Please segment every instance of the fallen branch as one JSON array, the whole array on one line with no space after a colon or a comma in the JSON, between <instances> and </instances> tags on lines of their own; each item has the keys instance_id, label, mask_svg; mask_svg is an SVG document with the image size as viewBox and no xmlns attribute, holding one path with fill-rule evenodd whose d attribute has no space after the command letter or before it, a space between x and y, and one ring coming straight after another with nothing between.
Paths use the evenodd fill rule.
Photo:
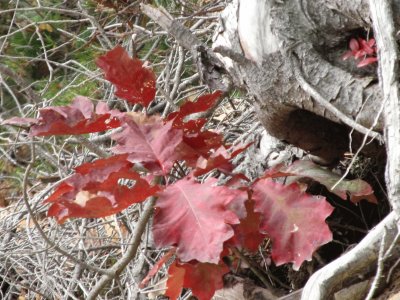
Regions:
<instances>
[{"instance_id":1,"label":"fallen branch","mask_svg":"<svg viewBox=\"0 0 400 300\"><path fill-rule=\"evenodd\" d=\"M381 243L382 236L386 230L386 240L394 240L397 234L396 213L392 212L374 228L367 235L358 245L348 252L319 270L311 276L304 288L301 299L304 300L315 300L328 299L336 291L340 288L342 283L351 278L363 273L368 267L376 263Z\"/></svg>"}]
</instances>

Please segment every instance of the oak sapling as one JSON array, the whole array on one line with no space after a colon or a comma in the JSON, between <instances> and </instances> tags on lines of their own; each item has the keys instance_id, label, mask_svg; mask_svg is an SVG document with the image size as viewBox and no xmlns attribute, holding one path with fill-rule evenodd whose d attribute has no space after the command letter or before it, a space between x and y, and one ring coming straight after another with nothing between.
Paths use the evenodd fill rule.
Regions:
<instances>
[{"instance_id":1,"label":"oak sapling","mask_svg":"<svg viewBox=\"0 0 400 300\"><path fill-rule=\"evenodd\" d=\"M296 182L286 185L274 181L270 177L298 175L304 165L297 163L294 167L266 173L264 177L252 182L244 181L240 184L229 184L217 186L217 180L212 178L202 182L198 178L215 169L236 179L247 179L243 174L234 174L232 159L247 149L247 145L232 146L225 144L222 134L204 128L207 119L187 119L192 114L206 111L214 105L222 93L218 91L198 98L196 102L187 102L164 119L158 116L149 116L144 113L126 113L109 109L105 103L98 103L96 107L86 97L77 97L71 105L43 108L38 119L21 118L8 120L5 124L30 126L30 136L71 135L91 133L122 127L122 131L111 136L116 145L111 149L114 155L75 167L75 173L58 185L46 201L51 204L48 215L54 217L61 223L70 218L98 218L117 213L135 203L140 203L151 197L156 197L153 231L155 245L161 248L171 247L176 258L169 268L166 294L175 300L183 288L190 288L200 300L209 300L216 290L222 288L222 276L230 271L222 260L222 256L234 256L237 250L255 251L266 236L272 240L272 258L277 265L291 263L297 269L306 260L310 260L314 251L322 245L332 240L332 234L325 220L334 210L324 197L306 194ZM139 60L130 58L123 48L117 47L98 59L97 63L105 72L105 77L117 87L116 95L130 102L147 107L155 97L155 74ZM375 55L376 49L374 42L353 39L351 43L351 53L346 56L364 57L364 64ZM371 197L372 190L368 184L357 182L358 186L352 186L351 195ZM301 175L309 176L322 183L331 182L330 173L313 168L313 172ZM144 286L159 269L166 259L157 265L143 284ZM346 185L337 191L344 199L349 189ZM171 176L174 170L179 170L180 176ZM188 168L182 171L181 162ZM153 180L160 177L167 180ZM136 167L140 165L140 172Z\"/></svg>"}]
</instances>

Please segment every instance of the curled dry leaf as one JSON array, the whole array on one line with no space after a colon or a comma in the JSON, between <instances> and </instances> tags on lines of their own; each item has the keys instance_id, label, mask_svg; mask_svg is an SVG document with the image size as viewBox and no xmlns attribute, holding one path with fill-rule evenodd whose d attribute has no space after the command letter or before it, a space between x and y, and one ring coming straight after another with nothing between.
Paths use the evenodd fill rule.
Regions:
<instances>
[{"instance_id":1,"label":"curled dry leaf","mask_svg":"<svg viewBox=\"0 0 400 300\"><path fill-rule=\"evenodd\" d=\"M97 160L91 163L84 164L76 168L76 173L61 183L49 198L45 200L45 203L52 203L48 211L48 215L56 218L59 223L63 223L68 218L74 217L91 218L96 218L108 216L121 211L134 203L138 203L155 194L160 188L148 184L146 180L142 179L138 173L132 170L133 164L127 161L127 155L120 155L109 158Z\"/></svg>"},{"instance_id":2,"label":"curled dry leaf","mask_svg":"<svg viewBox=\"0 0 400 300\"><path fill-rule=\"evenodd\" d=\"M267 173L265 177L297 176L306 177L310 178L326 186L329 190L331 192L343 199L346 200L348 195L350 196L350 200L354 203L358 203L362 198L372 203L377 203L376 197L374 195L372 187L366 182L360 179L348 180L345 179L340 181L341 177L327 169L319 166L310 161L304 160L299 160L288 166L281 166Z\"/></svg>"}]
</instances>

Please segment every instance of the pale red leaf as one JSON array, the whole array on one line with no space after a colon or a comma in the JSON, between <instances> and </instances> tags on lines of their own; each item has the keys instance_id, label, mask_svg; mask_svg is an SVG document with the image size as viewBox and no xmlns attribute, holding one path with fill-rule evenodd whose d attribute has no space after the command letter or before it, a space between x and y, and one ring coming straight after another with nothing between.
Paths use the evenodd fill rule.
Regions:
<instances>
[{"instance_id":1,"label":"pale red leaf","mask_svg":"<svg viewBox=\"0 0 400 300\"><path fill-rule=\"evenodd\" d=\"M375 53L375 49L371 47L369 41L363 40L365 39L360 39L361 48L367 53L365 54L372 55ZM374 44L373 42L372 45Z\"/></svg>"},{"instance_id":2,"label":"pale red leaf","mask_svg":"<svg viewBox=\"0 0 400 300\"><path fill-rule=\"evenodd\" d=\"M207 263L195 263L179 264L175 261L174 264L170 266L170 277L167 282L168 289L166 295L170 297L171 300L175 300L180 294L182 287L189 288L191 289L193 294L200 300L210 300L215 293L215 291L223 288L223 276L230 271L227 266Z\"/></svg>"},{"instance_id":3,"label":"pale red leaf","mask_svg":"<svg viewBox=\"0 0 400 300\"><path fill-rule=\"evenodd\" d=\"M365 50L363 49L359 49L361 50L356 51L354 54L355 59L358 59L366 55L367 54Z\"/></svg>"},{"instance_id":4,"label":"pale red leaf","mask_svg":"<svg viewBox=\"0 0 400 300\"><path fill-rule=\"evenodd\" d=\"M282 166L270 173L276 173L271 175L267 175L267 177L294 176L308 177L326 186L328 190L345 200L347 199L347 194L349 195L352 202L356 203L362 199L365 199L372 203L378 203L373 193L372 187L366 182L360 179L348 180L345 179L340 181L341 177L327 169L319 166L310 161L304 160L299 160L288 166ZM332 189L335 185L335 189Z\"/></svg>"},{"instance_id":5,"label":"pale red leaf","mask_svg":"<svg viewBox=\"0 0 400 300\"><path fill-rule=\"evenodd\" d=\"M96 63L105 73L105 78L109 81L114 84L117 89L115 95L130 102L135 104L138 103L146 106L154 99L156 91L155 82L156 82L154 72L144 67L142 61L138 59L132 59L126 51L122 47L118 46L97 59Z\"/></svg>"},{"instance_id":6,"label":"pale red leaf","mask_svg":"<svg viewBox=\"0 0 400 300\"><path fill-rule=\"evenodd\" d=\"M118 144L111 150L118 154L124 153L129 154L128 159L134 163L141 163L147 168L155 174L167 174L176 160L185 157L185 151L191 151L184 147L182 136L182 131L172 128L172 122L164 123L160 117L156 116L148 117L139 113L129 113L124 119L123 130L111 136Z\"/></svg>"},{"instance_id":7,"label":"pale red leaf","mask_svg":"<svg viewBox=\"0 0 400 300\"><path fill-rule=\"evenodd\" d=\"M333 212L333 208L322 196L313 196L302 192L296 183L287 186L274 182L270 179L261 179L253 185L253 193L252 198L255 202L255 211L262 214L261 229L265 231L271 239L272 243L272 257L276 265L292 262L295 270L299 268L303 261L307 260L311 260L313 252L319 247L327 243L332 240L332 234L324 220Z\"/></svg>"},{"instance_id":8,"label":"pale red leaf","mask_svg":"<svg viewBox=\"0 0 400 300\"><path fill-rule=\"evenodd\" d=\"M31 126L39 123L39 119L31 118L13 117L11 118L6 120L1 123L1 125L12 125L22 127L29 127Z\"/></svg>"},{"instance_id":9,"label":"pale red leaf","mask_svg":"<svg viewBox=\"0 0 400 300\"><path fill-rule=\"evenodd\" d=\"M12 118L4 124L21 125L31 125L29 136L69 135L83 134L104 131L121 126L119 118L123 114L115 110L109 110L106 104L100 102L95 109L93 104L87 97L78 96L73 101L71 105L67 106L56 106L43 108L39 110L40 117L38 119L26 118Z\"/></svg>"},{"instance_id":10,"label":"pale red leaf","mask_svg":"<svg viewBox=\"0 0 400 300\"><path fill-rule=\"evenodd\" d=\"M356 51L359 50L360 46L359 48L359 41L358 43L357 39L353 38L350 41L349 46L352 51Z\"/></svg>"},{"instance_id":11,"label":"pale red leaf","mask_svg":"<svg viewBox=\"0 0 400 300\"><path fill-rule=\"evenodd\" d=\"M213 186L216 180L209 180L202 184L195 182L193 178L187 177L169 186L158 194L159 196L156 205L157 209L154 218L153 231L155 244L159 247L177 246L177 254L178 258L185 262L193 260L214 263L218 262L223 248L223 243L227 240L232 237L234 233L232 227L228 224L235 224L239 222L238 217L231 211L226 208L233 202L237 200L245 192L229 189L223 186Z\"/></svg>"},{"instance_id":12,"label":"pale red leaf","mask_svg":"<svg viewBox=\"0 0 400 300\"><path fill-rule=\"evenodd\" d=\"M74 217L91 218L96 218L103 217L114 214L121 211L134 203L138 203L143 201L148 197L155 194L160 188L150 186L147 181L141 178L139 174L132 170L133 164L127 161L127 155L120 155L104 159L100 159L93 162L84 164L76 168L76 173L62 182L45 202L51 204L47 215L55 217L60 224L68 218Z\"/></svg>"},{"instance_id":13,"label":"pale red leaf","mask_svg":"<svg viewBox=\"0 0 400 300\"><path fill-rule=\"evenodd\" d=\"M368 65L372 64L378 61L377 57L370 57L366 58L360 61L357 66L359 68L364 67Z\"/></svg>"}]
</instances>

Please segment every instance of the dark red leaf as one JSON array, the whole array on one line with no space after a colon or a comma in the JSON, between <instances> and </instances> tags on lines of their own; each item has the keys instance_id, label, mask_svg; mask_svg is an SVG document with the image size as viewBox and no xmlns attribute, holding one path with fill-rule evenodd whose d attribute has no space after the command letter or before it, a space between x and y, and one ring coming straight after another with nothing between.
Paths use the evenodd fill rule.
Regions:
<instances>
[{"instance_id":1,"label":"dark red leaf","mask_svg":"<svg viewBox=\"0 0 400 300\"><path fill-rule=\"evenodd\" d=\"M190 288L195 296L200 300L210 300L216 291L223 288L223 276L230 271L226 265L221 265L205 263L179 264L175 262L170 266L169 277L167 284L168 288L166 294L171 300L175 300L180 294L182 287Z\"/></svg>"},{"instance_id":2,"label":"dark red leaf","mask_svg":"<svg viewBox=\"0 0 400 300\"><path fill-rule=\"evenodd\" d=\"M261 217L261 213L256 213L254 210L254 201L250 201L250 200L245 203L247 213L246 217L240 220L240 224L233 226L235 233L233 238L226 243L229 245L233 245L237 247L243 248L243 247L252 252L256 252L259 246L267 236L267 235L260 232Z\"/></svg>"},{"instance_id":3,"label":"dark red leaf","mask_svg":"<svg viewBox=\"0 0 400 300\"><path fill-rule=\"evenodd\" d=\"M156 82L154 72L144 67L142 61L138 59L132 59L126 51L122 47L118 46L96 60L96 65L105 71L105 78L109 81L114 84L117 90L115 95L130 102L135 104L138 103L146 107L154 99L156 91L155 82Z\"/></svg>"},{"instance_id":4,"label":"dark red leaf","mask_svg":"<svg viewBox=\"0 0 400 300\"><path fill-rule=\"evenodd\" d=\"M150 186L140 175L131 169L133 164L127 161L127 155L120 155L109 158L97 160L91 163L86 163L76 168L76 173L60 184L49 198L44 202L52 204L47 215L55 217L60 224L68 218L74 217L93 218L103 217L114 214L121 211L134 203L142 202L148 197L155 194L160 188ZM123 184L122 180L127 181L127 184Z\"/></svg>"},{"instance_id":5,"label":"dark red leaf","mask_svg":"<svg viewBox=\"0 0 400 300\"><path fill-rule=\"evenodd\" d=\"M233 171L233 166L229 161L239 154L246 150L251 144L246 145L241 145L230 151L230 154L224 146L220 146L216 151L209 156L209 158L199 157L194 174L194 176L200 176L209 172L214 169L218 169L224 173L229 174Z\"/></svg>"},{"instance_id":6,"label":"dark red leaf","mask_svg":"<svg viewBox=\"0 0 400 300\"><path fill-rule=\"evenodd\" d=\"M217 99L222 95L222 91L217 91L212 94L207 94L202 96L198 98L196 102L187 101L185 104L180 107L179 111L169 114L167 120L174 120L173 124L174 127L179 128L185 127L185 118L191 114L205 111L213 106ZM202 126L205 124L201 125Z\"/></svg>"},{"instance_id":7,"label":"dark red leaf","mask_svg":"<svg viewBox=\"0 0 400 300\"><path fill-rule=\"evenodd\" d=\"M169 297L170 300L176 300L181 294L183 288L185 273L186 273L186 269L181 267L177 265L176 260L174 263L170 265L168 272L167 289L165 295L165 296Z\"/></svg>"},{"instance_id":8,"label":"dark red leaf","mask_svg":"<svg viewBox=\"0 0 400 300\"><path fill-rule=\"evenodd\" d=\"M204 131L200 131L193 134L189 133L184 130L183 132L184 136L183 135L183 140L185 144L191 147L192 151L191 155L187 155L185 158L189 166L196 167L197 163L197 159L202 156L202 157L207 158L212 154L214 150L218 149L223 143L223 137L218 133L208 130Z\"/></svg>"},{"instance_id":9,"label":"dark red leaf","mask_svg":"<svg viewBox=\"0 0 400 300\"><path fill-rule=\"evenodd\" d=\"M157 210L154 218L153 231L155 244L159 247L177 246L177 255L182 261L187 262L193 260L203 262L218 263L223 247L223 243L227 240L232 237L234 233L232 228L229 224L235 224L239 222L238 217L231 211L227 209L230 204L238 199L242 195L247 196L244 192L230 189L223 186L213 186L215 180L209 180L202 184L195 182L193 178L187 177L169 186L164 190L159 193L159 197L156 204Z\"/></svg>"},{"instance_id":10,"label":"dark red leaf","mask_svg":"<svg viewBox=\"0 0 400 300\"><path fill-rule=\"evenodd\" d=\"M320 246L332 240L332 234L324 220L333 212L333 207L326 201L324 197L308 195L302 192L296 183L287 186L274 182L269 179L260 179L253 186L253 193L252 198L255 202L255 211L262 214L261 229L265 231L271 239L272 243L272 257L276 265L293 262L293 268L297 271L304 260L311 260L313 252Z\"/></svg>"}]
</instances>

